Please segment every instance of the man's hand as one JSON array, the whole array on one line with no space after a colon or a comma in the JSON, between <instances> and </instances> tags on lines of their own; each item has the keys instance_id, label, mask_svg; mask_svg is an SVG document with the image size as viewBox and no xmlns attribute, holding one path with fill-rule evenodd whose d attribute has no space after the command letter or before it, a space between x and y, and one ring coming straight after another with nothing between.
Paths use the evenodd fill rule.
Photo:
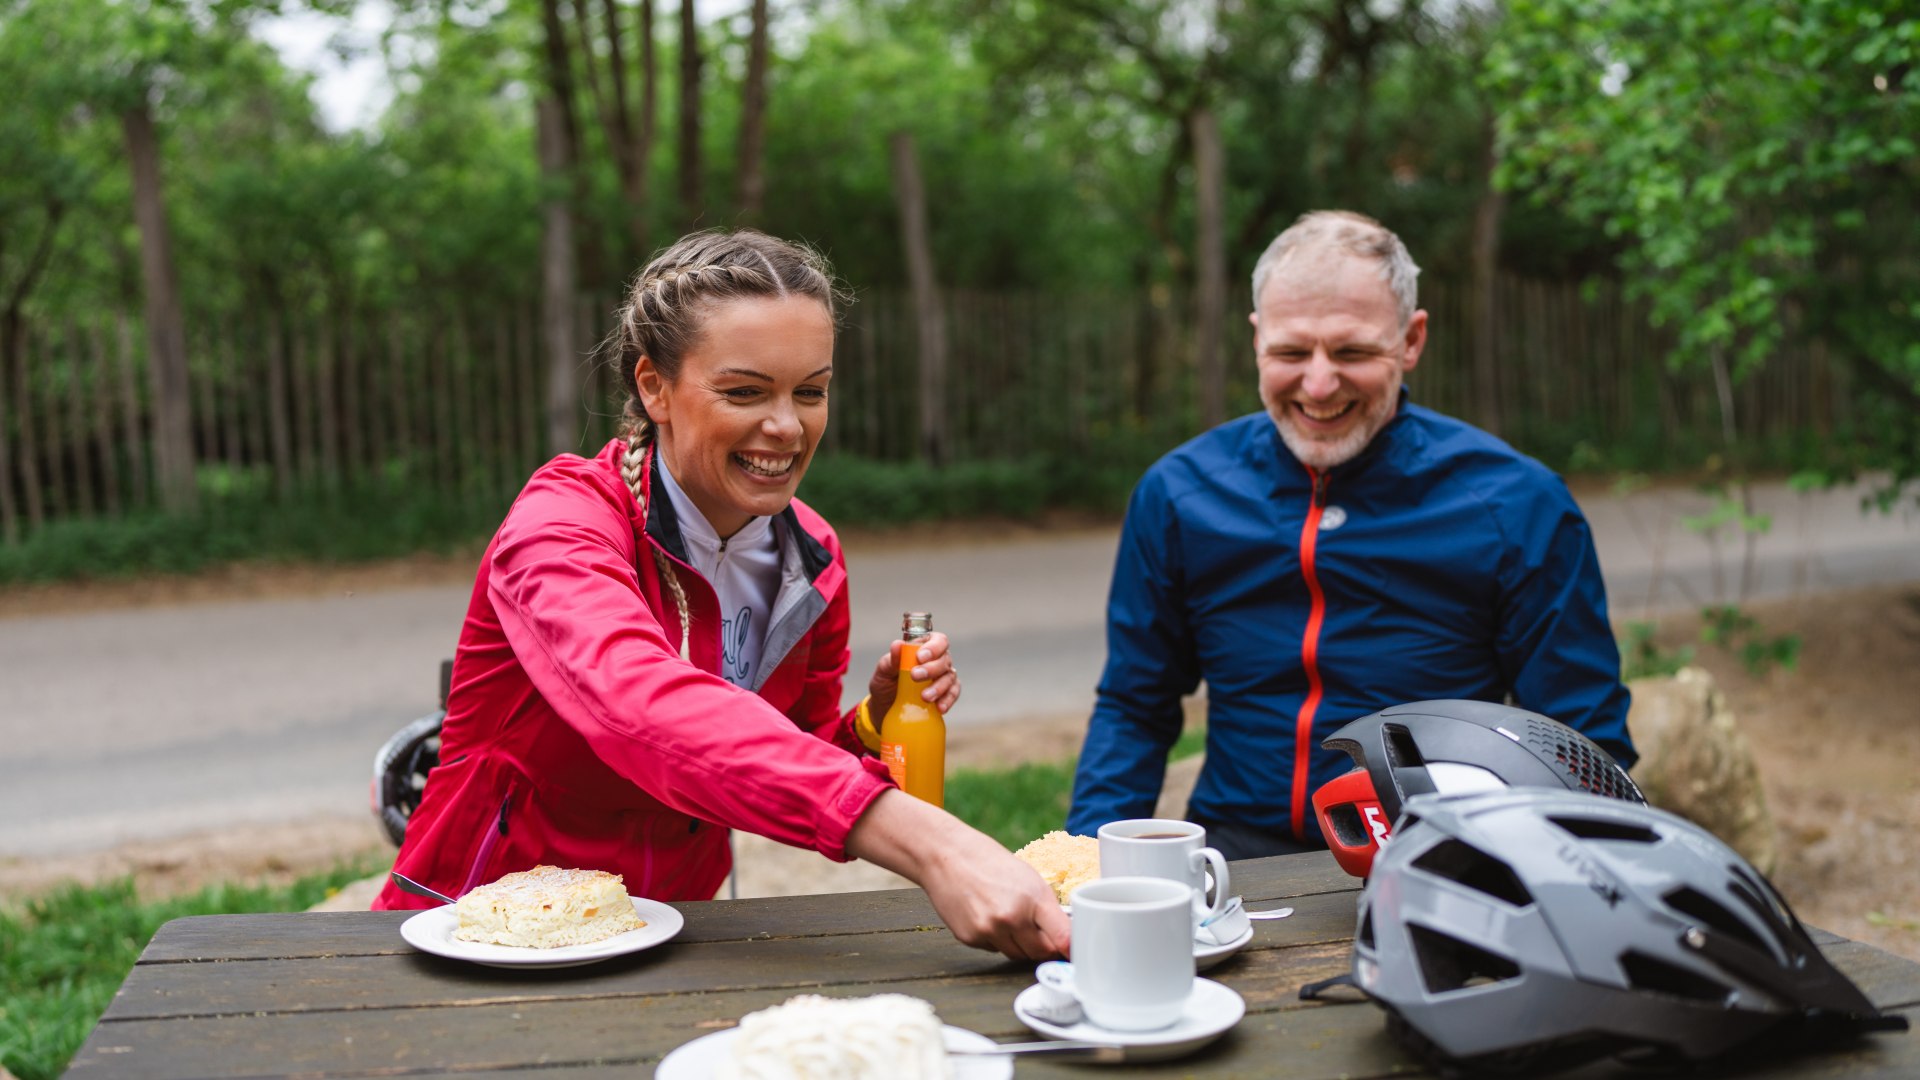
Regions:
<instances>
[{"instance_id":1,"label":"man's hand","mask_svg":"<svg viewBox=\"0 0 1920 1080\"><path fill-rule=\"evenodd\" d=\"M923 700L934 705L944 716L957 704L961 693L960 683L949 652L949 641L943 633L933 631L928 638L918 643L917 662L912 677L931 683L922 694ZM898 683L898 673L894 659L898 641L877 662L869 686L869 708L877 723L894 701Z\"/></svg>"},{"instance_id":2,"label":"man's hand","mask_svg":"<svg viewBox=\"0 0 1920 1080\"><path fill-rule=\"evenodd\" d=\"M1067 955L1070 944L1070 923L1050 889L1034 869L990 838L944 811L896 790L888 790L872 802L848 836L847 852L909 877L925 890L939 915L959 941L972 947L999 952L1013 960L1037 961Z\"/></svg>"}]
</instances>

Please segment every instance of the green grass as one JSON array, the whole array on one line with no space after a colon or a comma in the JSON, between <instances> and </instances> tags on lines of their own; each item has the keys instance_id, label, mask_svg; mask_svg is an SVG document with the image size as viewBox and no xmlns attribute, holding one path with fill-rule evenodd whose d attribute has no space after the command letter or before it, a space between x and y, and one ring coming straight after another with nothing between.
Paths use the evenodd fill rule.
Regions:
<instances>
[{"instance_id":1,"label":"green grass","mask_svg":"<svg viewBox=\"0 0 1920 1080\"><path fill-rule=\"evenodd\" d=\"M304 910L346 884L379 869L370 864L345 866L280 887L213 886L191 895L155 901L140 901L129 878L99 886L68 886L28 902L22 911L0 911L0 1063L21 1080L50 1080L60 1074L88 1035L157 929L171 919L192 915Z\"/></svg>"},{"instance_id":2,"label":"green grass","mask_svg":"<svg viewBox=\"0 0 1920 1080\"><path fill-rule=\"evenodd\" d=\"M1002 770L955 769L946 781L945 808L1010 849L1017 849L1049 831L1063 829L1071 798L1075 762L1071 759L1056 763L1029 763ZM1170 753L1169 761L1178 761L1204 750L1205 729L1190 729L1184 732Z\"/></svg>"}]
</instances>

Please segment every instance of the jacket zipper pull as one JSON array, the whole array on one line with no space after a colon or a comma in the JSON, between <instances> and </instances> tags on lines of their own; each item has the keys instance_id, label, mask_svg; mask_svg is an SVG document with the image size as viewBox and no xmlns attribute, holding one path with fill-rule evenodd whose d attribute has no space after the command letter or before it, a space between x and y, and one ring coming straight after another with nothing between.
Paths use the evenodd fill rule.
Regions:
<instances>
[{"instance_id":1,"label":"jacket zipper pull","mask_svg":"<svg viewBox=\"0 0 1920 1080\"><path fill-rule=\"evenodd\" d=\"M1313 481L1312 503L1317 507L1325 507L1325 497L1328 481L1328 473L1309 468L1309 472Z\"/></svg>"}]
</instances>

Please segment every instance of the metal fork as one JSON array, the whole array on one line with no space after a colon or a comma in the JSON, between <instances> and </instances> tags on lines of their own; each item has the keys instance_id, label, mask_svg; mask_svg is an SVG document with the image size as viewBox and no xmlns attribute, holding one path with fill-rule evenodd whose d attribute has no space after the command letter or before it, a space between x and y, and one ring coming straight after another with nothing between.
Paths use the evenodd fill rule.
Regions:
<instances>
[{"instance_id":1,"label":"metal fork","mask_svg":"<svg viewBox=\"0 0 1920 1080\"><path fill-rule=\"evenodd\" d=\"M1001 1044L988 1048L949 1051L950 1056L959 1057L1028 1054L1051 1054L1076 1055L1095 1063L1118 1063L1124 1060L1124 1048L1116 1044L1074 1040L1045 1040L1032 1042Z\"/></svg>"},{"instance_id":2,"label":"metal fork","mask_svg":"<svg viewBox=\"0 0 1920 1080\"><path fill-rule=\"evenodd\" d=\"M418 883L396 871L390 871L390 879L404 891L427 898L438 900L445 904L455 904L457 900Z\"/></svg>"}]
</instances>

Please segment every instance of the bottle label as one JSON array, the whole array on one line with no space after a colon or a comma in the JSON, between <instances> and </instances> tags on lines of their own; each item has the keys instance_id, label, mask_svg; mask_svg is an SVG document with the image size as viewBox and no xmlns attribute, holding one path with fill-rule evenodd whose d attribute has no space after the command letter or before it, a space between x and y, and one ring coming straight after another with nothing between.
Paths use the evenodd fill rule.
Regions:
<instances>
[{"instance_id":1,"label":"bottle label","mask_svg":"<svg viewBox=\"0 0 1920 1080\"><path fill-rule=\"evenodd\" d=\"M883 742L880 757L895 785L902 790L906 790L906 757L904 744Z\"/></svg>"}]
</instances>

